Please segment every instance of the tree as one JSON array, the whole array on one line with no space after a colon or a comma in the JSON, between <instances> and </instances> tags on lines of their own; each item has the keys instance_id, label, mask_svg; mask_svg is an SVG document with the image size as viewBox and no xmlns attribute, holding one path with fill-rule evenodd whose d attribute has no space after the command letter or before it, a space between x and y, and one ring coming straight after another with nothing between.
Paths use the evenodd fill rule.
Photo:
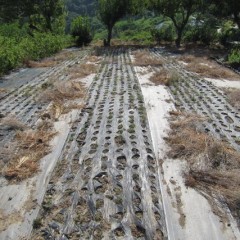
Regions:
<instances>
[{"instance_id":1,"label":"tree","mask_svg":"<svg viewBox=\"0 0 240 240\"><path fill-rule=\"evenodd\" d=\"M213 3L215 7L213 7L213 11L212 11L214 15L222 17L229 17L233 18L233 20L237 25L240 30L240 1L238 0L208 0L209 4Z\"/></svg>"},{"instance_id":2,"label":"tree","mask_svg":"<svg viewBox=\"0 0 240 240\"><path fill-rule=\"evenodd\" d=\"M20 0L22 1L14 0L6 0L8 1L1 0L0 7L0 22L7 23L9 23L18 20L22 18L28 17L32 14L34 13L34 7L38 0Z\"/></svg>"},{"instance_id":3,"label":"tree","mask_svg":"<svg viewBox=\"0 0 240 240\"><path fill-rule=\"evenodd\" d=\"M98 0L98 7L99 17L100 19L107 28L108 32L106 43L107 46L110 46L110 44L112 36L112 32L113 28L117 21L118 21L122 18L127 14L134 13L141 10L145 4L145 0Z\"/></svg>"},{"instance_id":4,"label":"tree","mask_svg":"<svg viewBox=\"0 0 240 240\"><path fill-rule=\"evenodd\" d=\"M91 33L91 29L89 19L86 17L78 16L80 17L75 18L72 23L71 28L71 32L73 36L77 38L76 41L77 45L80 46L86 45L90 43L92 39Z\"/></svg>"},{"instance_id":5,"label":"tree","mask_svg":"<svg viewBox=\"0 0 240 240\"><path fill-rule=\"evenodd\" d=\"M45 21L44 26L45 24L45 29L50 31L53 32L53 27L56 22L60 21L62 25L63 24L65 24L61 20L65 19L65 5L63 0L37 0L38 2L36 6L36 13L44 18Z\"/></svg>"},{"instance_id":6,"label":"tree","mask_svg":"<svg viewBox=\"0 0 240 240\"><path fill-rule=\"evenodd\" d=\"M99 15L100 19L107 28L108 32L106 43L107 46L110 46L110 44L112 36L112 30L116 22L120 20L121 18L125 16L128 10L128 8L129 0L98 0L98 5Z\"/></svg>"},{"instance_id":7,"label":"tree","mask_svg":"<svg viewBox=\"0 0 240 240\"><path fill-rule=\"evenodd\" d=\"M177 47L180 47L181 42L184 30L189 20L190 16L194 14L196 12L201 9L202 5L202 0L149 0L150 6L150 8L159 13L171 19L173 23L176 30L177 36L176 40L175 41Z\"/></svg>"}]
</instances>

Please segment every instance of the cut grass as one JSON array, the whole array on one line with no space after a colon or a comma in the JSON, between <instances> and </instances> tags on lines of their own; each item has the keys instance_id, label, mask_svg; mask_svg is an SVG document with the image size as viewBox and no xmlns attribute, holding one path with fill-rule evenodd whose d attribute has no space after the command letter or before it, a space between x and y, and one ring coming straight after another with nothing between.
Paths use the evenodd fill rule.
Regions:
<instances>
[{"instance_id":1,"label":"cut grass","mask_svg":"<svg viewBox=\"0 0 240 240\"><path fill-rule=\"evenodd\" d=\"M31 176L37 172L39 167L39 160L47 154L50 150L49 144L51 140L56 134L52 129L52 123L45 121L42 126L35 130L29 129L23 132L17 132L15 139L13 150L17 153L14 157L4 169L3 174L7 179L11 180L13 179L18 180L22 180L27 178Z\"/></svg>"},{"instance_id":2,"label":"cut grass","mask_svg":"<svg viewBox=\"0 0 240 240\"><path fill-rule=\"evenodd\" d=\"M147 66L158 67L163 65L163 61L157 58L158 57L151 56L150 52L146 50L139 50L135 52L134 51L134 56L135 60L134 61L134 65L137 66L145 67Z\"/></svg>"},{"instance_id":3,"label":"cut grass","mask_svg":"<svg viewBox=\"0 0 240 240\"><path fill-rule=\"evenodd\" d=\"M197 57L193 55L189 55L188 54L178 57L177 59L186 63L185 68L200 75L200 76L205 77L217 79L225 79L234 80L239 79L239 76L235 73L229 69L222 66L210 60L206 57Z\"/></svg>"},{"instance_id":4,"label":"cut grass","mask_svg":"<svg viewBox=\"0 0 240 240\"><path fill-rule=\"evenodd\" d=\"M179 80L179 75L178 73L174 71L170 71L165 69L161 69L161 71L157 72L156 72L150 77L150 81L154 83L156 86L159 85L171 86L172 85Z\"/></svg>"},{"instance_id":5,"label":"cut grass","mask_svg":"<svg viewBox=\"0 0 240 240\"><path fill-rule=\"evenodd\" d=\"M185 180L186 186L192 187L204 192L208 195L212 196L212 199L217 196L219 201L226 203L236 218L240 217L239 207L240 199L240 180L238 176L240 169L240 153L234 150L228 143L222 142L203 131L202 124L205 119L198 116L184 114L182 115L175 115L175 119L171 124L172 131L167 140L171 148L168 155L173 158L180 158L187 161L189 170L185 176Z\"/></svg>"}]
</instances>

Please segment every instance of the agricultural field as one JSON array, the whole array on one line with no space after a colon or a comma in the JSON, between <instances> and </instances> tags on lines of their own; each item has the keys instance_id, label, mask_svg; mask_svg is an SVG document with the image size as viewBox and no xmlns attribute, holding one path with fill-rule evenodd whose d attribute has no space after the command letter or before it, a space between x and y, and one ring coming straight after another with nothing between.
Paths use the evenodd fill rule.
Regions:
<instances>
[{"instance_id":1,"label":"agricultural field","mask_svg":"<svg viewBox=\"0 0 240 240\"><path fill-rule=\"evenodd\" d=\"M211 52L205 54L202 50L174 51L166 47L143 48L137 47L116 46L110 48L98 47L70 48L42 61L29 61L29 67L18 70L0 78L0 163L2 171L0 177L0 239L160 239L239 239L240 214L239 210L240 192L239 172L240 168L240 74L216 62Z\"/></svg>"}]
</instances>

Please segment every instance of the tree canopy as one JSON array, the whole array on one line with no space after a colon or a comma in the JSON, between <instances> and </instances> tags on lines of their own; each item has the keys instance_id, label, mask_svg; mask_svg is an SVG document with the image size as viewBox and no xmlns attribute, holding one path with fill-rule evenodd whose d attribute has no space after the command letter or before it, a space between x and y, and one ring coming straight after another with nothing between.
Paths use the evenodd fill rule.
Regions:
<instances>
[{"instance_id":1,"label":"tree canopy","mask_svg":"<svg viewBox=\"0 0 240 240\"><path fill-rule=\"evenodd\" d=\"M189 20L190 16L196 12L201 9L202 4L202 0L170 0L172 1L166 0L149 0L149 4L150 8L151 9L158 13L162 14L166 17L170 18L172 21L175 27L177 33L176 46L179 47L181 42L184 29L186 26Z\"/></svg>"}]
</instances>

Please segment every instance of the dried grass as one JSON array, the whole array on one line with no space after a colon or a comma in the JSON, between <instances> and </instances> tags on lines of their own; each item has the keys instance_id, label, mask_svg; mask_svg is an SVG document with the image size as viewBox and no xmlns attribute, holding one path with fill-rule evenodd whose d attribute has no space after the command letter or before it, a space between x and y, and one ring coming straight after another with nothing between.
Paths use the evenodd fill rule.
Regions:
<instances>
[{"instance_id":1,"label":"dried grass","mask_svg":"<svg viewBox=\"0 0 240 240\"><path fill-rule=\"evenodd\" d=\"M179 80L179 75L178 73L174 71L170 71L162 68L159 72L155 72L150 78L150 81L154 83L156 85L163 85L170 86L174 84L175 82Z\"/></svg>"},{"instance_id":2,"label":"dried grass","mask_svg":"<svg viewBox=\"0 0 240 240\"><path fill-rule=\"evenodd\" d=\"M0 128L4 128L6 130L19 130L24 131L22 130L26 129L26 125L24 124L14 116L12 115L1 119L0 124Z\"/></svg>"},{"instance_id":3,"label":"dried grass","mask_svg":"<svg viewBox=\"0 0 240 240\"><path fill-rule=\"evenodd\" d=\"M67 59L69 59L74 56L74 53L72 52L67 51L63 51L58 53L54 56L49 58L46 58L40 61L32 61L30 60L26 62L26 66L30 68L38 68L53 67L57 65L61 62Z\"/></svg>"},{"instance_id":4,"label":"dried grass","mask_svg":"<svg viewBox=\"0 0 240 240\"><path fill-rule=\"evenodd\" d=\"M28 61L26 64L27 67L32 68L40 68L53 67L57 65L59 63L55 61L48 59L50 60L44 60L40 62L34 61Z\"/></svg>"},{"instance_id":5,"label":"dried grass","mask_svg":"<svg viewBox=\"0 0 240 240\"><path fill-rule=\"evenodd\" d=\"M240 165L240 153L236 151L228 144L218 140L203 131L202 124L205 119L198 116L184 114L180 116L175 115L175 119L171 124L172 132L167 140L171 148L168 155L173 158L181 158L187 161L190 171L186 173L185 180L186 186L193 187L202 191L213 197L218 196L221 200L223 196L225 202L233 212L239 216L240 190L240 181L239 177Z\"/></svg>"},{"instance_id":6,"label":"dried grass","mask_svg":"<svg viewBox=\"0 0 240 240\"><path fill-rule=\"evenodd\" d=\"M197 57L193 55L181 55L183 56L176 58L179 60L188 63L185 67L186 68L190 71L197 73L201 76L206 77L217 79L224 79L235 80L239 78L239 76L235 73L229 69L219 65L219 64L210 60L206 57Z\"/></svg>"},{"instance_id":7,"label":"dried grass","mask_svg":"<svg viewBox=\"0 0 240 240\"><path fill-rule=\"evenodd\" d=\"M238 109L240 109L240 89L227 89L229 90L225 90L225 92L227 95L229 101L231 105L237 108Z\"/></svg>"},{"instance_id":8,"label":"dried grass","mask_svg":"<svg viewBox=\"0 0 240 240\"><path fill-rule=\"evenodd\" d=\"M82 64L80 65L75 65L69 69L70 74L70 78L71 80L75 79L79 79L89 76L91 74L97 73L96 72L97 70L97 66L94 64Z\"/></svg>"},{"instance_id":9,"label":"dried grass","mask_svg":"<svg viewBox=\"0 0 240 240\"><path fill-rule=\"evenodd\" d=\"M87 57L86 60L87 62L96 63L100 61L101 57L93 55L91 55Z\"/></svg>"},{"instance_id":10,"label":"dried grass","mask_svg":"<svg viewBox=\"0 0 240 240\"><path fill-rule=\"evenodd\" d=\"M2 93L6 93L8 91L6 89L2 88L0 88L0 95Z\"/></svg>"},{"instance_id":11,"label":"dried grass","mask_svg":"<svg viewBox=\"0 0 240 240\"><path fill-rule=\"evenodd\" d=\"M39 165L39 160L47 154L50 150L49 144L51 140L56 134L52 129L52 123L45 121L43 125L34 131L30 129L23 132L17 132L15 139L15 150L17 154L8 164L3 171L3 175L10 180L14 179L17 180L22 180L27 178L31 176L38 171Z\"/></svg>"},{"instance_id":12,"label":"dried grass","mask_svg":"<svg viewBox=\"0 0 240 240\"><path fill-rule=\"evenodd\" d=\"M43 101L50 102L62 103L63 102L66 100L80 98L82 98L84 95L85 88L84 88L83 84L77 81L66 81L68 82L55 83L53 89L49 89L43 92L43 93L41 97Z\"/></svg>"},{"instance_id":13,"label":"dried grass","mask_svg":"<svg viewBox=\"0 0 240 240\"><path fill-rule=\"evenodd\" d=\"M156 57L152 56L150 52L146 50L141 50L134 52L135 61L134 62L135 67L136 66L140 66L145 67L147 66L158 67L163 65L163 61L159 59Z\"/></svg>"},{"instance_id":14,"label":"dried grass","mask_svg":"<svg viewBox=\"0 0 240 240\"><path fill-rule=\"evenodd\" d=\"M39 100L43 102L48 102L48 103L52 102L51 106L48 113L50 117L49 118L57 119L59 118L61 114L66 113L73 109L79 109L83 106L82 104L78 104L74 102L70 102L77 99L81 99L84 98L85 94L86 93L85 88L81 82L72 80L67 82L55 83L52 88L53 89L48 89L46 90L40 95ZM46 116L46 113L42 114Z\"/></svg>"}]
</instances>

